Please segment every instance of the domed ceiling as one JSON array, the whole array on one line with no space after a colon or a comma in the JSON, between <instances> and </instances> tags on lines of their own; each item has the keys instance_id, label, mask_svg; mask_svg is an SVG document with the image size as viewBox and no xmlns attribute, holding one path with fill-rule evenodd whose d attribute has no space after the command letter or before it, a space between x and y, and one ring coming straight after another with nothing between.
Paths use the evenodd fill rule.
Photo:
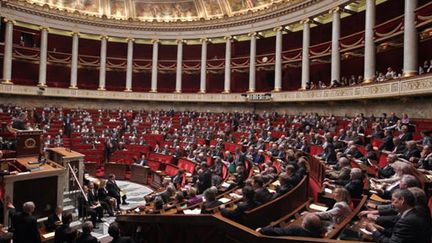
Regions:
<instances>
[{"instance_id":1,"label":"domed ceiling","mask_svg":"<svg viewBox=\"0 0 432 243\"><path fill-rule=\"evenodd\" d=\"M301 2L303 0L25 0L28 2L33 3L51 8L72 11L78 11L84 14L99 16L105 16L109 18L122 19L137 19L143 21L172 22L177 21L190 21L214 19L251 13L272 7L284 6Z\"/></svg>"}]
</instances>

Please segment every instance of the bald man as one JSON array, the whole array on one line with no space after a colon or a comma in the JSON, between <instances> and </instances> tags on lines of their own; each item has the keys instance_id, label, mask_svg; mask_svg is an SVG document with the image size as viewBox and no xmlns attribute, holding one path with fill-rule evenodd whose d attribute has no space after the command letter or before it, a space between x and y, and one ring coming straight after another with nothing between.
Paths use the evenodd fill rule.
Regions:
<instances>
[{"instance_id":1,"label":"bald man","mask_svg":"<svg viewBox=\"0 0 432 243\"><path fill-rule=\"evenodd\" d=\"M304 217L301 225L289 225L285 228L277 227L269 227L259 228L256 230L264 235L279 236L294 236L313 237L317 238L322 237L323 233L323 229L321 219L317 215L312 213L307 213Z\"/></svg>"}]
</instances>

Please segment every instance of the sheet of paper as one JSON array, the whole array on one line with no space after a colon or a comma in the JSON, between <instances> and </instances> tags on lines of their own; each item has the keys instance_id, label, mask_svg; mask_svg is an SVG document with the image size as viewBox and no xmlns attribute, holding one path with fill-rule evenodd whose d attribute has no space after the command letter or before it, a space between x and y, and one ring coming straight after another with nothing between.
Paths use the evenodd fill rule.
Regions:
<instances>
[{"instance_id":1,"label":"sheet of paper","mask_svg":"<svg viewBox=\"0 0 432 243\"><path fill-rule=\"evenodd\" d=\"M325 193L332 194L333 192L331 189L327 188L325 188L324 191Z\"/></svg>"},{"instance_id":2,"label":"sheet of paper","mask_svg":"<svg viewBox=\"0 0 432 243\"><path fill-rule=\"evenodd\" d=\"M225 188L228 188L232 185L230 183L224 182L223 182L221 186Z\"/></svg>"},{"instance_id":3,"label":"sheet of paper","mask_svg":"<svg viewBox=\"0 0 432 243\"><path fill-rule=\"evenodd\" d=\"M327 211L328 207L322 206L315 204L314 205L313 203L309 205L309 208L314 210L322 212Z\"/></svg>"},{"instance_id":4,"label":"sheet of paper","mask_svg":"<svg viewBox=\"0 0 432 243\"><path fill-rule=\"evenodd\" d=\"M231 199L223 197L223 198L218 199L218 201L222 202L224 204L230 201L231 201Z\"/></svg>"},{"instance_id":5,"label":"sheet of paper","mask_svg":"<svg viewBox=\"0 0 432 243\"><path fill-rule=\"evenodd\" d=\"M195 208L197 209L191 209L193 210L187 209L188 210L183 210L183 213L187 215L196 215L201 213L201 209L199 208Z\"/></svg>"}]
</instances>

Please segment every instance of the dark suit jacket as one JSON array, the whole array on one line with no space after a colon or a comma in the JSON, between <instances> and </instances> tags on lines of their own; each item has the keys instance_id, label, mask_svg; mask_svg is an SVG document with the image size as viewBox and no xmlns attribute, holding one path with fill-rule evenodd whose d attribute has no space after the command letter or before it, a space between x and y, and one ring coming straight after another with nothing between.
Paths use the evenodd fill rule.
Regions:
<instances>
[{"instance_id":1,"label":"dark suit jacket","mask_svg":"<svg viewBox=\"0 0 432 243\"><path fill-rule=\"evenodd\" d=\"M337 160L336 155L335 148L333 143L328 143L324 150L323 158L322 159L327 163L332 164L336 163Z\"/></svg>"},{"instance_id":2,"label":"dark suit jacket","mask_svg":"<svg viewBox=\"0 0 432 243\"><path fill-rule=\"evenodd\" d=\"M74 243L77 236L77 231L73 229L66 225L61 225L55 232L54 243Z\"/></svg>"},{"instance_id":3,"label":"dark suit jacket","mask_svg":"<svg viewBox=\"0 0 432 243\"><path fill-rule=\"evenodd\" d=\"M259 188L255 190L254 201L255 201L259 204L263 204L271 200L272 196L272 195L267 188Z\"/></svg>"},{"instance_id":4,"label":"dark suit jacket","mask_svg":"<svg viewBox=\"0 0 432 243\"><path fill-rule=\"evenodd\" d=\"M133 243L134 241L129 237L119 237L117 238L112 240L110 243Z\"/></svg>"},{"instance_id":5,"label":"dark suit jacket","mask_svg":"<svg viewBox=\"0 0 432 243\"><path fill-rule=\"evenodd\" d=\"M394 148L393 140L393 136L387 136L383 139L383 143L379 146L379 150L381 150L392 151Z\"/></svg>"},{"instance_id":6,"label":"dark suit jacket","mask_svg":"<svg viewBox=\"0 0 432 243\"><path fill-rule=\"evenodd\" d=\"M211 171L208 169L207 169L199 176L198 189L199 194L203 193L205 190L211 187Z\"/></svg>"},{"instance_id":7,"label":"dark suit jacket","mask_svg":"<svg viewBox=\"0 0 432 243\"><path fill-rule=\"evenodd\" d=\"M107 192L108 190L108 195L114 197L120 197L120 191L121 191L119 187L118 186L115 181L109 180L108 179L106 186Z\"/></svg>"},{"instance_id":8,"label":"dark suit jacket","mask_svg":"<svg viewBox=\"0 0 432 243\"><path fill-rule=\"evenodd\" d=\"M41 241L40 236L37 225L36 218L31 215L28 214L23 212L18 212L20 213L13 213L12 218L12 223L14 228L13 241L15 243L40 243Z\"/></svg>"},{"instance_id":9,"label":"dark suit jacket","mask_svg":"<svg viewBox=\"0 0 432 243\"><path fill-rule=\"evenodd\" d=\"M391 232L385 232L373 231L373 237L376 242L383 243L391 243L395 242L402 243L418 243L422 242L429 243L430 241L430 236L431 232L430 225L425 219L425 218L420 215L418 210L412 208L403 218L399 217L392 229Z\"/></svg>"},{"instance_id":10,"label":"dark suit jacket","mask_svg":"<svg viewBox=\"0 0 432 243\"><path fill-rule=\"evenodd\" d=\"M90 234L89 234L84 233L80 234L76 240L76 243L98 243L99 241L94 237Z\"/></svg>"},{"instance_id":11,"label":"dark suit jacket","mask_svg":"<svg viewBox=\"0 0 432 243\"><path fill-rule=\"evenodd\" d=\"M48 232L52 232L56 230L57 226L55 224L56 222L61 221L58 216L54 213L53 214L49 216L45 224L45 228Z\"/></svg>"},{"instance_id":12,"label":"dark suit jacket","mask_svg":"<svg viewBox=\"0 0 432 243\"><path fill-rule=\"evenodd\" d=\"M285 228L275 227L265 227L261 229L261 233L265 235L278 236L294 236L313 237L317 238L321 237L322 233L323 232L316 232L310 231L298 225L289 225L289 226Z\"/></svg>"},{"instance_id":13,"label":"dark suit jacket","mask_svg":"<svg viewBox=\"0 0 432 243\"><path fill-rule=\"evenodd\" d=\"M345 186L345 188L349 191L352 198L360 198L363 192L363 184L362 180L358 179L353 179L355 180L350 180Z\"/></svg>"}]
</instances>

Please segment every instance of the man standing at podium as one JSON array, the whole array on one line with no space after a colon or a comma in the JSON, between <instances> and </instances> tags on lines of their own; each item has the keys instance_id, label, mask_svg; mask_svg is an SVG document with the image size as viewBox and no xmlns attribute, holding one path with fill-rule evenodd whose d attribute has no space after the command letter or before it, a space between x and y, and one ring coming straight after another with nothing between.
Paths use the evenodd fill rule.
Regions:
<instances>
[{"instance_id":1,"label":"man standing at podium","mask_svg":"<svg viewBox=\"0 0 432 243\"><path fill-rule=\"evenodd\" d=\"M41 243L40 235L38 229L36 218L32 216L35 209L35 204L30 201L23 204L23 212L12 212L12 225L14 229L13 236L13 243Z\"/></svg>"},{"instance_id":2,"label":"man standing at podium","mask_svg":"<svg viewBox=\"0 0 432 243\"><path fill-rule=\"evenodd\" d=\"M122 198L123 204L124 205L128 205L128 203L126 201L127 198L125 194L121 195L121 190L118 186L115 180L115 176L114 174L110 174L106 185L106 188L108 192L108 195L114 198L116 198L117 202L117 210L120 210L120 206L121 200Z\"/></svg>"}]
</instances>

